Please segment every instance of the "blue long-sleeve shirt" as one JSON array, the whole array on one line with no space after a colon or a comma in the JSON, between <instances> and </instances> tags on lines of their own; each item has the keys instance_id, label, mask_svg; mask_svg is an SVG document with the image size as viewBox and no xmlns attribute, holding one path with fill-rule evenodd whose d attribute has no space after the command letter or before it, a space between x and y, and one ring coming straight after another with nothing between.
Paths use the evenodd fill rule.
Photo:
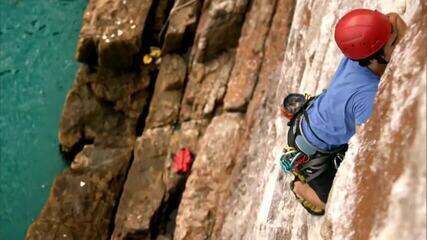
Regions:
<instances>
[{"instance_id":1,"label":"blue long-sleeve shirt","mask_svg":"<svg viewBox=\"0 0 427 240\"><path fill-rule=\"evenodd\" d=\"M309 128L306 121L302 121L302 130L308 141L315 146L324 150L330 150L348 142L355 133L356 124L360 124L365 123L372 113L376 94L378 89L380 78L367 68L359 65L358 62L345 58L341 62L326 92L318 97L307 111L311 128Z\"/></svg>"}]
</instances>

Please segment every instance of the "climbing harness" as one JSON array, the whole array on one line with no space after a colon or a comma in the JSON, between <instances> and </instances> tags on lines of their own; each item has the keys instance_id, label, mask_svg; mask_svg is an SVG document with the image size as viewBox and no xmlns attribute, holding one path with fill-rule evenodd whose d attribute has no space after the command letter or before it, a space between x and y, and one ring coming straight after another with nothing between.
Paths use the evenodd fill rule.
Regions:
<instances>
[{"instance_id":1,"label":"climbing harness","mask_svg":"<svg viewBox=\"0 0 427 240\"><path fill-rule=\"evenodd\" d=\"M343 145L336 149L331 151L326 151L313 146L306 138L301 129L302 121L305 120L307 125L312 131L314 136L323 142L321 138L317 136L313 129L311 128L308 116L307 111L318 96L314 97L307 94L304 95L295 93L291 93L285 98L281 107L282 114L290 119L288 123L289 128L288 135L288 146L284 148L283 153L280 159L280 166L284 172L293 174L295 178L291 184L291 189L293 192L293 186L295 181L300 181L303 183L308 183L319 176L326 171L331 168L337 169L342 161L347 148L347 144ZM298 200L311 214L318 215L322 215L325 211L316 208L309 202L297 196L294 191L294 193Z\"/></svg>"},{"instance_id":2,"label":"climbing harness","mask_svg":"<svg viewBox=\"0 0 427 240\"><path fill-rule=\"evenodd\" d=\"M311 127L307 112L313 102L318 97L313 97L307 94L304 95L295 93L291 93L283 101L282 109L288 112L292 117L288 123L289 128L288 135L288 146L284 149L284 153L280 159L280 165L285 172L292 173L295 175L303 176L303 180L308 182L320 175L330 167L338 168L343 158L344 153L347 148L346 144L333 151L326 151L313 146L306 138L301 130L302 120L305 120L313 135L321 141L324 141L319 137L317 136Z\"/></svg>"}]
</instances>

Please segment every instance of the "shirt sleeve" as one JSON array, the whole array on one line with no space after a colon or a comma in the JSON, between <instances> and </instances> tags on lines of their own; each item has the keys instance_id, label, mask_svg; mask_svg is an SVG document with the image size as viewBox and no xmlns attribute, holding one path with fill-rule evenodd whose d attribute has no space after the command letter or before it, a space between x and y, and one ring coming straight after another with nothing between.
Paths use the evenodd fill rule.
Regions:
<instances>
[{"instance_id":1,"label":"shirt sleeve","mask_svg":"<svg viewBox=\"0 0 427 240\"><path fill-rule=\"evenodd\" d=\"M354 95L354 100L353 98L354 103L353 110L355 116L356 124L359 125L363 124L369 119L372 114L373 109L375 101L376 93L376 91L363 91L365 92L360 92Z\"/></svg>"}]
</instances>

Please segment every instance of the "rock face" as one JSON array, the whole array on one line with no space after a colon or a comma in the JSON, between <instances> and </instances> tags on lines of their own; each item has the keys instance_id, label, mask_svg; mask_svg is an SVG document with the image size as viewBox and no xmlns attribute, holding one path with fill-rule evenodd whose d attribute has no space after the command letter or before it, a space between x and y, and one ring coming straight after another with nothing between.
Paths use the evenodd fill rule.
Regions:
<instances>
[{"instance_id":1,"label":"rock face","mask_svg":"<svg viewBox=\"0 0 427 240\"><path fill-rule=\"evenodd\" d=\"M186 73L186 62L178 55L168 55L163 58L163 63L160 69L152 99L149 114L146 121L147 122L146 126L150 128L173 124L178 120L180 106Z\"/></svg>"},{"instance_id":2,"label":"rock face","mask_svg":"<svg viewBox=\"0 0 427 240\"><path fill-rule=\"evenodd\" d=\"M74 166L57 177L53 185L52 191L48 201L41 214L38 218L31 226L27 234L27 239L107 239L110 234L108 230L110 220L113 215L113 207L121 190L131 153L130 148L108 148L96 147L92 145L86 145L80 153L76 156Z\"/></svg>"},{"instance_id":3,"label":"rock face","mask_svg":"<svg viewBox=\"0 0 427 240\"><path fill-rule=\"evenodd\" d=\"M124 187L124 192L122 196L116 217L116 224L114 233L111 239L138 238L144 238L149 239L150 233L150 220L162 203L163 197L166 191L166 187L163 181L163 170L167 159L169 140L172 133L172 128L168 127L149 130L145 132L137 141L135 145L134 161L128 175L128 179Z\"/></svg>"},{"instance_id":4,"label":"rock face","mask_svg":"<svg viewBox=\"0 0 427 240\"><path fill-rule=\"evenodd\" d=\"M228 113L214 118L201 141L199 151L193 167L193 171L187 182L186 187L177 217L177 224L174 239L208 239L214 227L215 223L212 217L216 215L217 209L222 207L221 195L226 191L224 181L228 179L234 164L233 159L233 155L238 147L238 141L243 123L241 115Z\"/></svg>"},{"instance_id":5,"label":"rock face","mask_svg":"<svg viewBox=\"0 0 427 240\"><path fill-rule=\"evenodd\" d=\"M385 6L378 2L364 7L376 7L385 12L392 10L401 12L412 28L394 54L394 58L383 78L377 101L377 111L356 139L353 139L349 153L337 174L328 204L325 217L312 217L296 202L288 187L291 177L283 174L276 163L285 142L286 126L277 113L277 106L286 94L293 91L318 93L327 86L340 59L338 50L335 45L330 31L339 17L352 8L361 7L362 3L346 1L338 4L324 1L297 1L283 61L282 76L269 84L277 87L276 92L268 91L257 101L257 90L247 111L260 104L264 107L253 112L255 126L249 135L245 154L238 155L232 177L232 192L224 205L225 216L219 216L225 221L216 239L392 239L396 236L403 236L412 239L422 239L425 235L425 204L420 202L425 201L425 169L425 132L421 131L425 127L425 123L416 119L425 119L425 57L420 57L417 52L423 52L421 43L426 36L418 28L426 23L426 14L418 1L414 2L405 9L398 6ZM403 149L420 152L406 164L396 160L408 155L404 152L401 153L396 149ZM417 206L410 221L403 220L408 205ZM415 126L421 130L416 133L407 129ZM402 100L398 103L393 101L397 98ZM421 167L415 171L415 164ZM256 88L261 90L261 82ZM412 173L413 178L408 177Z\"/></svg>"},{"instance_id":6,"label":"rock face","mask_svg":"<svg viewBox=\"0 0 427 240\"><path fill-rule=\"evenodd\" d=\"M257 82L260 68L262 64L264 50L264 43L270 29L270 25L275 11L277 0L255 0L252 3L246 17L245 22L242 28L242 33L236 55L236 60L227 88L227 93L224 100L224 108L228 111L241 110L246 107L250 100Z\"/></svg>"},{"instance_id":7,"label":"rock face","mask_svg":"<svg viewBox=\"0 0 427 240\"><path fill-rule=\"evenodd\" d=\"M164 43L162 51L165 53L176 52L182 52L182 50L186 48L193 43L189 40L193 38L197 26L197 22L199 17L202 4L202 1L182 0L180 1L176 1L173 8L170 13L169 18L169 25L166 32L165 37Z\"/></svg>"},{"instance_id":8,"label":"rock face","mask_svg":"<svg viewBox=\"0 0 427 240\"><path fill-rule=\"evenodd\" d=\"M421 30L427 23L427 15L415 17L412 27L397 48L392 61L382 81L376 102L377 106L375 112L360 134L359 140L361 146L355 158L355 190L359 195L364 197L357 201L352 209L353 216L363 216L367 219L355 218L350 220L356 229L365 229L365 231L356 231L352 237L359 239L369 238L388 239L397 236L408 239L418 239L426 234L426 207L425 203L426 185L426 79L426 69L427 61L425 56L426 50L419 43L427 41L427 34ZM365 182L373 182L367 186Z\"/></svg>"},{"instance_id":9,"label":"rock face","mask_svg":"<svg viewBox=\"0 0 427 240\"><path fill-rule=\"evenodd\" d=\"M393 239L396 235L403 239L421 239L425 236L426 152L426 54L423 44L427 39L424 29L427 23L426 7L419 1L388 3L381 1L343 1L339 2L320 0L182 0L178 1L95 0L88 2L77 50L77 59L83 63L67 96L63 111L59 133L60 147L65 157L71 161L71 166L56 178L47 204L27 232L27 239L298 239ZM396 49L392 60L382 78L374 115L351 142L349 151L337 174L324 217L312 217L296 202L288 187L291 177L282 173L276 162L285 143L286 125L276 110L286 94L295 91L315 94L326 88L342 56L334 42L332 32L337 19L350 9L359 7L374 8L383 12L396 11L402 14L410 27L406 36ZM195 159L190 174L177 174L171 169L174 153L183 148L189 148ZM152 45L163 49L160 64L140 62Z\"/></svg>"},{"instance_id":10,"label":"rock face","mask_svg":"<svg viewBox=\"0 0 427 240\"><path fill-rule=\"evenodd\" d=\"M239 39L241 27L249 0L212 0L210 1L205 1L203 8L205 8L201 15L197 30L193 52L193 56L197 62L205 62L211 60L219 53L227 49L235 47Z\"/></svg>"},{"instance_id":11,"label":"rock face","mask_svg":"<svg viewBox=\"0 0 427 240\"><path fill-rule=\"evenodd\" d=\"M89 2L83 18L83 23L78 44L76 58L81 62L93 65L97 63L102 67L120 70L130 68L133 63L133 59L140 49L141 45L141 33L143 32L149 13L152 4L152 0L97 0Z\"/></svg>"},{"instance_id":12,"label":"rock face","mask_svg":"<svg viewBox=\"0 0 427 240\"><path fill-rule=\"evenodd\" d=\"M191 119L202 119L211 118L221 102L224 96L229 77L234 61L234 51L229 51L222 54L216 58L204 64L197 62L193 64L189 77L182 104L181 115L180 117L183 122Z\"/></svg>"}]
</instances>

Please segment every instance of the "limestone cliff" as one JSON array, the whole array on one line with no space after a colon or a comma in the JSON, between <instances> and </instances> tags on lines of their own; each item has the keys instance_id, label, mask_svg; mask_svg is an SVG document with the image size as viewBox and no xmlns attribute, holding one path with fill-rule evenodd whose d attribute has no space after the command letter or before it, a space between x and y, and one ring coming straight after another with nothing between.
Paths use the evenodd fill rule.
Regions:
<instances>
[{"instance_id":1,"label":"limestone cliff","mask_svg":"<svg viewBox=\"0 0 427 240\"><path fill-rule=\"evenodd\" d=\"M65 158L71 161L70 167L57 177L46 205L27 233L26 239L321 239L424 239L426 232L426 72L427 11L424 1L390 1L255 0L90 0L84 15L76 57L82 64L64 105L59 132L60 147ZM350 150L337 174L324 217L312 217L296 202L288 187L291 178L280 170L277 160L285 143L286 125L276 111L286 93L298 91L315 94L327 87L341 56L333 40L333 28L338 18L351 9L359 7L374 8L384 12L394 11L400 13L410 26L405 37L398 46L382 79L373 116L350 143ZM187 146L196 157L190 174L176 174L171 168L173 153ZM152 53L157 48L162 50L161 58Z\"/></svg>"}]
</instances>

